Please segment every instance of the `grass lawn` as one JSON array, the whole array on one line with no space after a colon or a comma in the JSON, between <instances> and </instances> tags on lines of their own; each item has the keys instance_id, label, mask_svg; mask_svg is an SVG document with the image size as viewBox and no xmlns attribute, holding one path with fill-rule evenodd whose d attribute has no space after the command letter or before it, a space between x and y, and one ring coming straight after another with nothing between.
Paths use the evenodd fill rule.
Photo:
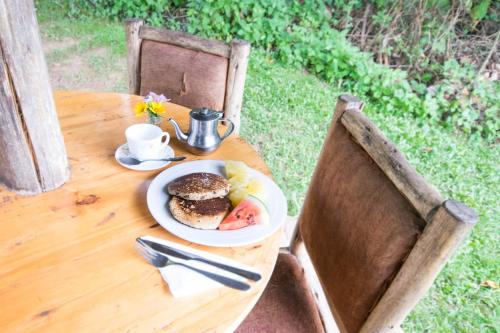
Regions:
<instances>
[{"instance_id":1,"label":"grass lawn","mask_svg":"<svg viewBox=\"0 0 500 333\"><path fill-rule=\"evenodd\" d=\"M500 332L500 303L499 290L480 286L481 281L490 280L500 282L500 255L498 219L500 150L498 146L468 139L459 133L436 126L420 125L412 118L381 114L367 105L365 111L371 118L399 147L417 169L447 197L462 201L475 208L480 214L480 221L464 245L439 276L431 290L404 322L404 329L409 332ZM253 49L246 84L241 135L259 150L288 199L290 215L297 215L332 115L336 97L343 92L300 70L286 68L276 63L264 52ZM71 20L65 18L56 5L38 0L39 17L53 89L81 89L126 92L125 42L123 28L120 23L91 20Z\"/></svg>"}]
</instances>

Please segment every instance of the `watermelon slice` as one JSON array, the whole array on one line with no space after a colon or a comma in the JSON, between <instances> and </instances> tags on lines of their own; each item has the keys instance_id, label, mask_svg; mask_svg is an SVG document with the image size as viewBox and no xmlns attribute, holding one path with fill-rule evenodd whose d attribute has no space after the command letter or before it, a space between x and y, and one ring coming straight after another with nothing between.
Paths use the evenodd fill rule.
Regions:
<instances>
[{"instance_id":1,"label":"watermelon slice","mask_svg":"<svg viewBox=\"0 0 500 333\"><path fill-rule=\"evenodd\" d=\"M247 226L259 224L265 224L269 223L270 217L267 209L263 202L254 196L248 195L245 200L241 201L221 223L219 226L219 230L233 230L242 228Z\"/></svg>"}]
</instances>

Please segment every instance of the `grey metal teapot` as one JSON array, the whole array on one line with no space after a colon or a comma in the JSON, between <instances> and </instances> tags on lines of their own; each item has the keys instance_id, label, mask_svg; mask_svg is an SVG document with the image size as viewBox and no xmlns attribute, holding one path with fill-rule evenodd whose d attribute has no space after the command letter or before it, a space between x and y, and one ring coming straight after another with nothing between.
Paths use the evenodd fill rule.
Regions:
<instances>
[{"instance_id":1,"label":"grey metal teapot","mask_svg":"<svg viewBox=\"0 0 500 333\"><path fill-rule=\"evenodd\" d=\"M182 142L186 143L188 150L197 155L206 155L216 150L224 139L228 137L234 130L234 123L227 119L222 118L222 112L211 110L207 108L202 108L200 109L194 109L189 113L190 117L189 130L187 134L183 133L176 121L171 118L167 119L174 127L177 138ZM218 123L223 121L228 123L228 128L222 137L219 134L217 130Z\"/></svg>"}]
</instances>

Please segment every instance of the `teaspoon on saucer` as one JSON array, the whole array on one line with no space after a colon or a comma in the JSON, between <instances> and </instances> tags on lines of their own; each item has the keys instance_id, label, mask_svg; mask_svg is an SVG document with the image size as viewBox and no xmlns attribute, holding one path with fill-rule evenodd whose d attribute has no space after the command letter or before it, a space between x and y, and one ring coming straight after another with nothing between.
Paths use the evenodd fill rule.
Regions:
<instances>
[{"instance_id":1,"label":"teaspoon on saucer","mask_svg":"<svg viewBox=\"0 0 500 333\"><path fill-rule=\"evenodd\" d=\"M151 161L167 161L165 162L174 161L181 161L185 159L187 157L181 156L177 156L179 157L174 157L162 159L154 159L142 160L142 161L132 157L120 157L119 160L122 163L128 165L138 165L144 162Z\"/></svg>"}]
</instances>

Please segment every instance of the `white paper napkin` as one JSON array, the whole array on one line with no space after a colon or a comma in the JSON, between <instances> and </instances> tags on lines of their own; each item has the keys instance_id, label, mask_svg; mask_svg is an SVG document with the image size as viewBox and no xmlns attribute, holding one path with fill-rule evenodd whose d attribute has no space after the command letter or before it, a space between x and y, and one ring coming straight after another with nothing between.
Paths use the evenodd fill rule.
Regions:
<instances>
[{"instance_id":1,"label":"white paper napkin","mask_svg":"<svg viewBox=\"0 0 500 333\"><path fill-rule=\"evenodd\" d=\"M171 293L175 297L183 297L225 286L196 272L179 265L170 265L159 270L163 278L168 285ZM226 258L203 251L195 249L176 243L151 236L143 236L142 239L149 240L191 253L199 255L207 259L226 264L258 273L254 268L244 265ZM210 265L194 260L184 260L171 256L167 256L171 259L176 262L187 264L187 265L229 277L241 281L248 282L245 278Z\"/></svg>"}]
</instances>

